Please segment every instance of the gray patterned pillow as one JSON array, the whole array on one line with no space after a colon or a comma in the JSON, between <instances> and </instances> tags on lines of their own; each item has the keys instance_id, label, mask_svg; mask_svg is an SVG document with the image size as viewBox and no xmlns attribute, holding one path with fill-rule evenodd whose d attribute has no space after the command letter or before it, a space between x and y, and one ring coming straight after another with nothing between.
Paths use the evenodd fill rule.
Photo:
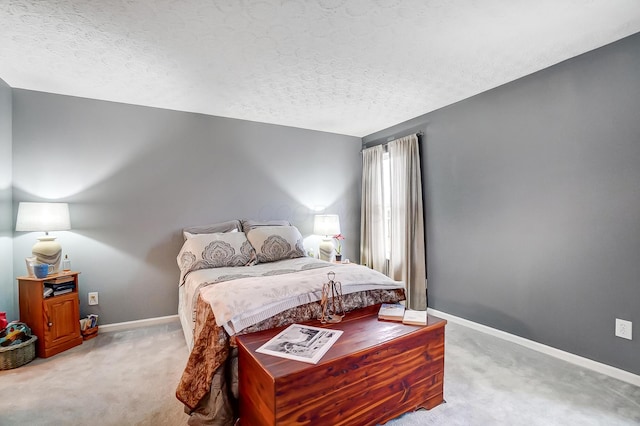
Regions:
<instances>
[{"instance_id":1,"label":"gray patterned pillow","mask_svg":"<svg viewBox=\"0 0 640 426\"><path fill-rule=\"evenodd\" d=\"M241 220L241 230L247 234L251 230L259 227L270 226L291 226L290 222L286 220L252 220L245 219Z\"/></svg>"},{"instance_id":2,"label":"gray patterned pillow","mask_svg":"<svg viewBox=\"0 0 640 426\"><path fill-rule=\"evenodd\" d=\"M203 225L188 227L183 229L183 236L185 240L196 234L207 234L229 232L237 232L241 230L241 224L239 220L231 220L224 222L216 223L208 225Z\"/></svg>"},{"instance_id":3,"label":"gray patterned pillow","mask_svg":"<svg viewBox=\"0 0 640 426\"><path fill-rule=\"evenodd\" d=\"M256 252L258 263L265 263L285 259L289 259L303 257L305 253L302 236L295 226L261 226L250 230L247 234L247 238Z\"/></svg>"},{"instance_id":4,"label":"gray patterned pillow","mask_svg":"<svg viewBox=\"0 0 640 426\"><path fill-rule=\"evenodd\" d=\"M241 232L229 232L227 233L214 233L194 235L186 240L177 258L177 260L181 273L180 283L182 283L185 275L189 272L201 269L223 267L247 266L255 263L255 251L247 239L245 234Z\"/></svg>"}]
</instances>

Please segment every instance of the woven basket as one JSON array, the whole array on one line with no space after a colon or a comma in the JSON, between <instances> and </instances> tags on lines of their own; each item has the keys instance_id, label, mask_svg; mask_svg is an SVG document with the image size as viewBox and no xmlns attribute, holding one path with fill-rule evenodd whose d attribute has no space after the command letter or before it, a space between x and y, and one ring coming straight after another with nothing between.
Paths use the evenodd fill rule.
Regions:
<instances>
[{"instance_id":1,"label":"woven basket","mask_svg":"<svg viewBox=\"0 0 640 426\"><path fill-rule=\"evenodd\" d=\"M98 332L98 326L96 325L95 327L89 328L85 330L81 330L81 333L84 341L91 339L97 336Z\"/></svg>"},{"instance_id":2,"label":"woven basket","mask_svg":"<svg viewBox=\"0 0 640 426\"><path fill-rule=\"evenodd\" d=\"M37 336L33 335L28 341L15 345L0 348L0 370L6 370L19 367L31 361L35 358L35 343L37 340Z\"/></svg>"}]
</instances>

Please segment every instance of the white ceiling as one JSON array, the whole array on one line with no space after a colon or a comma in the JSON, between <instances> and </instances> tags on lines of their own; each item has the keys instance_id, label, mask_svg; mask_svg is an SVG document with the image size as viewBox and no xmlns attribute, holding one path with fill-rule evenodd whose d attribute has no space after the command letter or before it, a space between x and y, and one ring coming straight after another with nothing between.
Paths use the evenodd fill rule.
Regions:
<instances>
[{"instance_id":1,"label":"white ceiling","mask_svg":"<svg viewBox=\"0 0 640 426\"><path fill-rule=\"evenodd\" d=\"M364 136L487 90L640 31L640 0L193 0L0 0L0 77L12 87L258 121L357 136Z\"/></svg>"}]
</instances>

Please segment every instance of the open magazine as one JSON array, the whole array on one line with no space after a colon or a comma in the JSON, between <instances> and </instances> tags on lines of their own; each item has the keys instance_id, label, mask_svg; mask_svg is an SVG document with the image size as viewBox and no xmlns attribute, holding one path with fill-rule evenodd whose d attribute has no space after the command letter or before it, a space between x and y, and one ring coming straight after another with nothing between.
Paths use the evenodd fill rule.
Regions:
<instances>
[{"instance_id":1,"label":"open magazine","mask_svg":"<svg viewBox=\"0 0 640 426\"><path fill-rule=\"evenodd\" d=\"M284 330L257 349L256 352L309 363L317 364L322 357L331 347L344 331L324 328L320 328L296 324L292 324Z\"/></svg>"}]
</instances>

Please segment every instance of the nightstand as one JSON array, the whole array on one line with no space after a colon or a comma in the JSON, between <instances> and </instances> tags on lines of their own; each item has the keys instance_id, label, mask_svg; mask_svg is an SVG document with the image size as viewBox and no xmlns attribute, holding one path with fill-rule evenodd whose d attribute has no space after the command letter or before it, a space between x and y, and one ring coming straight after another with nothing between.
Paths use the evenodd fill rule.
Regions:
<instances>
[{"instance_id":1,"label":"nightstand","mask_svg":"<svg viewBox=\"0 0 640 426\"><path fill-rule=\"evenodd\" d=\"M31 329L33 334L38 337L37 346L37 356L44 358L49 357L81 344L82 340L79 322L78 272L68 271L49 275L45 278L30 277L26 276L17 277L19 289L19 299L20 321L26 323ZM64 281L66 279L76 284L71 292L55 296L44 298L45 283Z\"/></svg>"}]
</instances>

